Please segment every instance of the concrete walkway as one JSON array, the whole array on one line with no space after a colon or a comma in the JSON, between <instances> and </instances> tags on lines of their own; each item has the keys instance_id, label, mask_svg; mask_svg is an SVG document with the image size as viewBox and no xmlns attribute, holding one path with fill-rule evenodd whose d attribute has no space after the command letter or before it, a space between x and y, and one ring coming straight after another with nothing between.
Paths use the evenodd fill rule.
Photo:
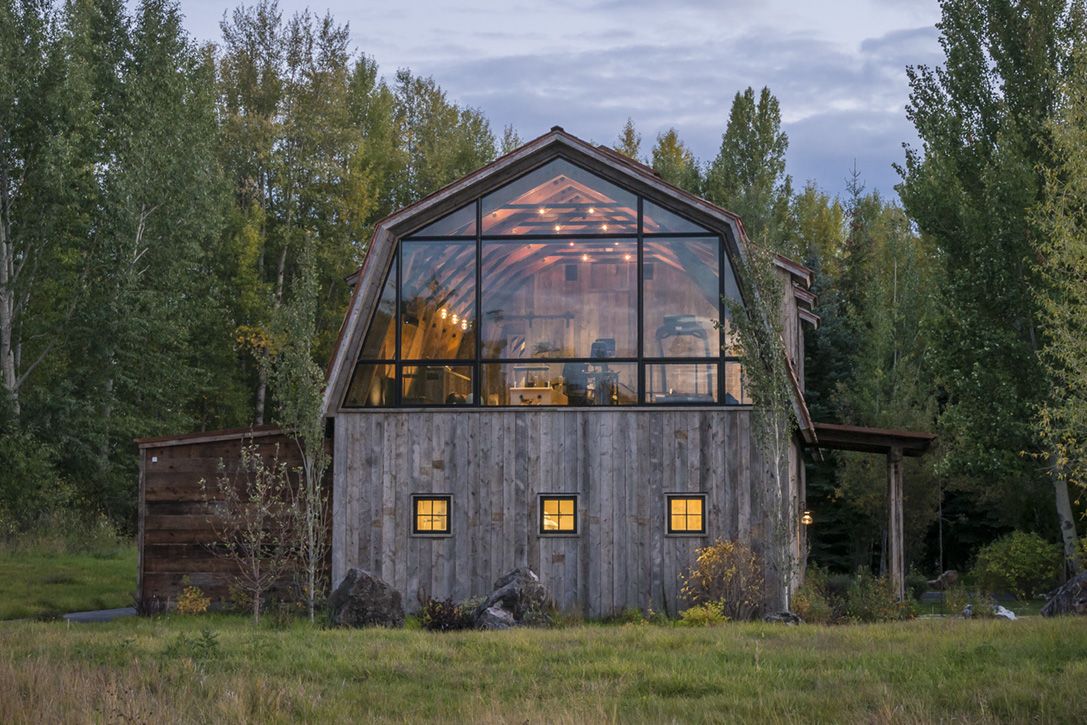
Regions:
<instances>
[{"instance_id":1,"label":"concrete walkway","mask_svg":"<svg viewBox=\"0 0 1087 725\"><path fill-rule=\"evenodd\" d=\"M121 608L70 613L63 616L63 619L69 622L82 623L89 623L108 622L121 617L135 616L136 612L135 608L129 607Z\"/></svg>"}]
</instances>

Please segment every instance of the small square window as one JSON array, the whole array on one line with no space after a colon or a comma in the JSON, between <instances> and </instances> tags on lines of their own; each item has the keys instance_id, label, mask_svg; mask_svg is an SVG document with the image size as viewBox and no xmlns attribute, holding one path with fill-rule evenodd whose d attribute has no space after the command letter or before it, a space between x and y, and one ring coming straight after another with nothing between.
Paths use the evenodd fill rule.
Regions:
<instances>
[{"instance_id":1,"label":"small square window","mask_svg":"<svg viewBox=\"0 0 1087 725\"><path fill-rule=\"evenodd\" d=\"M677 495L667 495L668 512L667 533L672 534L706 534L705 507L705 494L687 495L675 494Z\"/></svg>"},{"instance_id":2,"label":"small square window","mask_svg":"<svg viewBox=\"0 0 1087 725\"><path fill-rule=\"evenodd\" d=\"M413 534L430 535L447 535L451 533L450 522L451 496L438 496L420 495L413 497Z\"/></svg>"},{"instance_id":3,"label":"small square window","mask_svg":"<svg viewBox=\"0 0 1087 725\"><path fill-rule=\"evenodd\" d=\"M540 495L540 533L544 535L551 534L577 534L577 495Z\"/></svg>"}]
</instances>

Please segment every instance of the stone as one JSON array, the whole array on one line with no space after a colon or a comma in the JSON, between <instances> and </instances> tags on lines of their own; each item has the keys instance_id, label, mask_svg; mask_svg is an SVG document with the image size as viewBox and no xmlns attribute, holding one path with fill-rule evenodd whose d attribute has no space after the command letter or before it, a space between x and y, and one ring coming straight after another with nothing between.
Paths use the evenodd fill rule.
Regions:
<instances>
[{"instance_id":1,"label":"stone","mask_svg":"<svg viewBox=\"0 0 1087 725\"><path fill-rule=\"evenodd\" d=\"M352 627L380 626L387 627L402 627L404 622L404 613L400 593L384 581L365 570L352 568L347 574L328 600L329 619L333 626Z\"/></svg>"},{"instance_id":2,"label":"stone","mask_svg":"<svg viewBox=\"0 0 1087 725\"><path fill-rule=\"evenodd\" d=\"M1050 593L1048 600L1041 610L1042 615L1048 617L1064 615L1087 615L1087 572L1082 572L1069 580L1062 586Z\"/></svg>"},{"instance_id":3,"label":"stone","mask_svg":"<svg viewBox=\"0 0 1087 725\"><path fill-rule=\"evenodd\" d=\"M959 580L959 573L955 570L948 570L943 572L940 576L933 580L928 580L927 585L931 588L938 591L945 591L955 586Z\"/></svg>"},{"instance_id":4,"label":"stone","mask_svg":"<svg viewBox=\"0 0 1087 725\"><path fill-rule=\"evenodd\" d=\"M967 603L962 612L962 617L967 619L972 618L973 614L973 608L972 604Z\"/></svg>"},{"instance_id":5,"label":"stone","mask_svg":"<svg viewBox=\"0 0 1087 725\"><path fill-rule=\"evenodd\" d=\"M1010 610L999 604L994 604L992 610L994 617L1011 621L1015 621L1017 618L1015 614Z\"/></svg>"},{"instance_id":6,"label":"stone","mask_svg":"<svg viewBox=\"0 0 1087 725\"><path fill-rule=\"evenodd\" d=\"M483 611L476 619L476 628L483 630L500 630L507 629L517 626L512 614L506 610L496 606L492 606Z\"/></svg>"},{"instance_id":7,"label":"stone","mask_svg":"<svg viewBox=\"0 0 1087 725\"><path fill-rule=\"evenodd\" d=\"M787 611L764 615L763 619L765 622L776 623L780 623L788 625L798 625L803 623L803 619L797 614Z\"/></svg>"},{"instance_id":8,"label":"stone","mask_svg":"<svg viewBox=\"0 0 1087 725\"><path fill-rule=\"evenodd\" d=\"M514 626L540 624L548 624L551 606L550 597L537 576L532 570L523 567L511 571L496 580L492 592L477 609L474 617L477 628L481 628L488 610L494 609L501 610L508 614Z\"/></svg>"}]
</instances>

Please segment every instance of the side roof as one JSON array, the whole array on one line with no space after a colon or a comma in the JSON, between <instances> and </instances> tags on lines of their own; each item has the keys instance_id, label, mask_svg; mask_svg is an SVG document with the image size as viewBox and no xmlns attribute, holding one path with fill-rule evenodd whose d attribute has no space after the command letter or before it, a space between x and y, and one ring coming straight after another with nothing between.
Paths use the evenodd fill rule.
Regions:
<instances>
[{"instance_id":1,"label":"side roof","mask_svg":"<svg viewBox=\"0 0 1087 725\"><path fill-rule=\"evenodd\" d=\"M353 282L353 293L328 365L324 408L326 416L333 414L346 389L357 353L400 237L439 218L482 195L557 157L563 157L586 168L590 171L722 234L734 263L747 265L747 248L751 245L741 219L736 214L664 181L649 167L624 157L610 149L593 145L555 126L548 132L439 190L389 215L376 224L365 259L357 272L348 279ZM794 408L803 437L810 443L814 441L814 428L799 386L794 386ZM777 264L805 287L810 284L811 269L779 255Z\"/></svg>"}]
</instances>

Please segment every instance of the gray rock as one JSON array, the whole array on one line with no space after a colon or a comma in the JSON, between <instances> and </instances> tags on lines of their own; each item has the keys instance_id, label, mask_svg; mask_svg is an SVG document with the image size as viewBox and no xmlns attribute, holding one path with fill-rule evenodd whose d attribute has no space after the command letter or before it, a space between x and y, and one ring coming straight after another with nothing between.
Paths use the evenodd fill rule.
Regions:
<instances>
[{"instance_id":1,"label":"gray rock","mask_svg":"<svg viewBox=\"0 0 1087 725\"><path fill-rule=\"evenodd\" d=\"M478 629L485 630L499 630L513 628L516 624L513 615L508 611L497 606L492 606L483 611L476 619L476 625Z\"/></svg>"},{"instance_id":2,"label":"gray rock","mask_svg":"<svg viewBox=\"0 0 1087 725\"><path fill-rule=\"evenodd\" d=\"M1015 614L1010 610L999 604L994 604L992 610L994 617L1004 619L1011 621L1015 621L1017 618Z\"/></svg>"},{"instance_id":3,"label":"gray rock","mask_svg":"<svg viewBox=\"0 0 1087 725\"><path fill-rule=\"evenodd\" d=\"M1050 593L1048 601L1041 610L1041 615L1049 617L1063 615L1087 615L1087 572L1083 572L1070 579L1062 586Z\"/></svg>"},{"instance_id":4,"label":"gray rock","mask_svg":"<svg viewBox=\"0 0 1087 725\"><path fill-rule=\"evenodd\" d=\"M535 573L529 569L522 567L509 572L494 582L494 590L477 609L474 617L477 628L483 628L482 624L485 614L492 609L502 610L510 616L514 625L539 625L548 623L551 606L550 597Z\"/></svg>"},{"instance_id":5,"label":"gray rock","mask_svg":"<svg viewBox=\"0 0 1087 725\"><path fill-rule=\"evenodd\" d=\"M787 611L784 611L765 615L763 619L765 622L776 623L780 623L788 625L798 625L803 623L802 618L797 614Z\"/></svg>"},{"instance_id":6,"label":"gray rock","mask_svg":"<svg viewBox=\"0 0 1087 725\"><path fill-rule=\"evenodd\" d=\"M972 618L973 614L973 605L968 603L964 608L962 612L962 617L967 619Z\"/></svg>"},{"instance_id":7,"label":"gray rock","mask_svg":"<svg viewBox=\"0 0 1087 725\"><path fill-rule=\"evenodd\" d=\"M955 570L948 570L943 572L940 576L933 580L927 582L928 586L937 591L945 591L956 585L959 580L959 573Z\"/></svg>"},{"instance_id":8,"label":"gray rock","mask_svg":"<svg viewBox=\"0 0 1087 725\"><path fill-rule=\"evenodd\" d=\"M404 622L404 614L400 593L381 579L364 570L352 568L347 574L328 600L328 606L330 621L333 626L354 627L378 626L389 627L402 627Z\"/></svg>"}]
</instances>

